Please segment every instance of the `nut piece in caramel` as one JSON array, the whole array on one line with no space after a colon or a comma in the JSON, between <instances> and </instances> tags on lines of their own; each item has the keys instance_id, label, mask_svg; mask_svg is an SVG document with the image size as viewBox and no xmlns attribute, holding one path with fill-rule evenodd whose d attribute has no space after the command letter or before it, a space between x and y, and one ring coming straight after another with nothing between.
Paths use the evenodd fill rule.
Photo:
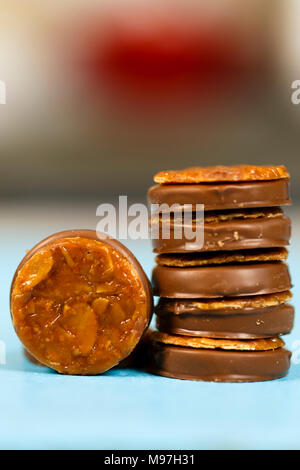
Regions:
<instances>
[{"instance_id":1,"label":"nut piece in caramel","mask_svg":"<svg viewBox=\"0 0 300 470\"><path fill-rule=\"evenodd\" d=\"M13 280L11 292L11 311L14 327L25 348L37 361L62 373L84 375L101 373L115 366L133 351L148 325L152 311L152 296L149 282L139 264L128 250L116 240L108 239L98 239L95 231L69 231L57 234L40 243L27 254L19 266Z\"/></svg>"},{"instance_id":2,"label":"nut piece in caramel","mask_svg":"<svg viewBox=\"0 0 300 470\"><path fill-rule=\"evenodd\" d=\"M95 343L97 338L98 325L95 313L93 309L89 304L80 302L69 305L64 305L62 319L62 328L65 329L66 333L77 339L78 347L74 349L75 355L85 355L89 354Z\"/></svg>"},{"instance_id":3,"label":"nut piece in caramel","mask_svg":"<svg viewBox=\"0 0 300 470\"><path fill-rule=\"evenodd\" d=\"M31 258L31 263L26 265L23 270L21 278L19 279L20 293L25 292L30 290L36 286L41 282L46 279L51 270L53 266L54 262L51 252L41 252L36 254Z\"/></svg>"},{"instance_id":4,"label":"nut piece in caramel","mask_svg":"<svg viewBox=\"0 0 300 470\"><path fill-rule=\"evenodd\" d=\"M156 183L165 184L193 184L219 182L266 181L269 180L287 179L291 176L283 165L277 166L272 165L268 166L242 165L237 165L235 166L223 166L201 167L193 167L181 170L172 170L159 172L155 175L154 180Z\"/></svg>"},{"instance_id":5,"label":"nut piece in caramel","mask_svg":"<svg viewBox=\"0 0 300 470\"><path fill-rule=\"evenodd\" d=\"M97 315L100 317L106 310L107 309L109 304L109 300L108 299L99 297L93 301L92 307L96 314Z\"/></svg>"}]
</instances>

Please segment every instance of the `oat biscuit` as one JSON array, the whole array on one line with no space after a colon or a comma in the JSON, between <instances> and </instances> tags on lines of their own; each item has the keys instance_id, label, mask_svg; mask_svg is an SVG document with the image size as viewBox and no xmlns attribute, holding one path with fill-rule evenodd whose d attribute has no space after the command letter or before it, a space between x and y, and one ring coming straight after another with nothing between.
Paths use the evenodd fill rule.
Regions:
<instances>
[{"instance_id":1,"label":"oat biscuit","mask_svg":"<svg viewBox=\"0 0 300 470\"><path fill-rule=\"evenodd\" d=\"M276 248L278 249L263 250L239 251L208 253L192 253L177 255L167 254L163 254L156 257L156 262L158 265L174 267L193 267L210 265L234 263L259 262L272 261L280 261L288 259L288 251L284 248Z\"/></svg>"},{"instance_id":2,"label":"oat biscuit","mask_svg":"<svg viewBox=\"0 0 300 470\"><path fill-rule=\"evenodd\" d=\"M253 340L236 340L218 339L198 337L177 336L155 331L152 336L153 341L171 345L200 349L221 349L226 350L249 351L263 351L274 350L285 345L284 341L279 338L273 338Z\"/></svg>"},{"instance_id":3,"label":"oat biscuit","mask_svg":"<svg viewBox=\"0 0 300 470\"><path fill-rule=\"evenodd\" d=\"M187 312L203 310L236 310L255 309L280 305L291 300L292 298L292 293L288 291L278 293L253 296L248 296L236 298L212 299L179 299L181 300L166 298L160 298L155 310L166 311L171 312L175 314L179 314Z\"/></svg>"}]
</instances>

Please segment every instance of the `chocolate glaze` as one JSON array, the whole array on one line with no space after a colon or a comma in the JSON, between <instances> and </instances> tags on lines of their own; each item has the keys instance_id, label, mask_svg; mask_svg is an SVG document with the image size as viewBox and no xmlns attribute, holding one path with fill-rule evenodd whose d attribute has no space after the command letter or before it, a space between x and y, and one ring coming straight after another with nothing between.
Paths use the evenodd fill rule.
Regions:
<instances>
[{"instance_id":1,"label":"chocolate glaze","mask_svg":"<svg viewBox=\"0 0 300 470\"><path fill-rule=\"evenodd\" d=\"M48 237L41 241L30 250L22 260L17 268L12 281L10 293L10 302L11 300L11 296L16 278L20 270L27 261L38 251L42 248L54 242L58 239L65 238L86 238L103 242L109 245L128 259L137 273L143 285L145 292L147 305L148 321L144 331L146 330L151 320L153 309L153 297L151 284L139 262L128 248L118 241L103 233L100 233L93 230L83 229L75 229L73 230L69 230L56 233ZM29 356L32 356L29 350ZM125 356L121 359L124 360Z\"/></svg>"},{"instance_id":2,"label":"chocolate glaze","mask_svg":"<svg viewBox=\"0 0 300 470\"><path fill-rule=\"evenodd\" d=\"M158 265L154 268L152 277L154 290L154 295L162 297L173 298L213 298L231 296L237 296L256 295L274 293L291 289L291 281L287 265L282 262L262 262L260 263L250 263L232 264L213 266L181 268L161 266Z\"/></svg>"},{"instance_id":3,"label":"chocolate glaze","mask_svg":"<svg viewBox=\"0 0 300 470\"><path fill-rule=\"evenodd\" d=\"M211 210L263 207L270 207L290 204L289 193L289 179L281 179L279 180L252 182L213 184L215 183L197 184L170 184L156 185L151 187L148 192L148 199L153 204L160 204L167 203L168 205L177 204L181 205L188 204L196 205L197 204L204 204L204 210Z\"/></svg>"},{"instance_id":4,"label":"chocolate glaze","mask_svg":"<svg viewBox=\"0 0 300 470\"><path fill-rule=\"evenodd\" d=\"M150 372L172 378L220 382L249 382L271 380L285 376L289 370L291 353L284 348L279 348L273 351L230 351L198 349L154 343L152 347L152 363Z\"/></svg>"},{"instance_id":5,"label":"chocolate glaze","mask_svg":"<svg viewBox=\"0 0 300 470\"><path fill-rule=\"evenodd\" d=\"M218 338L257 339L277 336L289 333L293 327L294 315L294 308L289 304L282 304L274 306L256 309L252 308L244 309L200 310L189 313L185 313L177 314L164 311L162 308L156 307L156 312L158 316L156 325L158 330L169 334Z\"/></svg>"},{"instance_id":6,"label":"chocolate glaze","mask_svg":"<svg viewBox=\"0 0 300 470\"><path fill-rule=\"evenodd\" d=\"M170 221L170 239L164 239L152 240L155 253L183 253L191 250L187 249L193 244L193 252L201 251L232 250L266 248L283 247L289 245L289 241L291 233L290 223L290 219L285 216L272 218L264 217L253 219L236 219L215 223L204 224L204 245L197 246L196 240L186 240L183 229L181 239L174 239L174 222ZM195 222L192 228L194 234L195 231Z\"/></svg>"}]
</instances>

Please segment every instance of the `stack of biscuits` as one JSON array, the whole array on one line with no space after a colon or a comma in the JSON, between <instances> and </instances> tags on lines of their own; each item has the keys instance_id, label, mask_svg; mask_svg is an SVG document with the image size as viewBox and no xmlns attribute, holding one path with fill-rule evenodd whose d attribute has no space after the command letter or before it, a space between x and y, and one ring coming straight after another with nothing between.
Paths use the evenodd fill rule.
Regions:
<instances>
[{"instance_id":1,"label":"stack of biscuits","mask_svg":"<svg viewBox=\"0 0 300 470\"><path fill-rule=\"evenodd\" d=\"M155 309L157 331L153 332L151 355L151 372L173 378L227 382L244 382L270 380L285 376L289 368L291 354L284 346L281 336L290 332L293 326L294 308L288 303L291 298L291 281L286 261L290 235L290 221L280 206L289 205L289 174L284 166L261 166L241 165L229 167L189 168L185 170L159 172L153 180L158 184L150 188L148 195L149 202L159 207L155 215L159 234L163 234L164 224L169 224L169 238L159 237L153 239L154 252L158 254L153 272L154 295L161 297ZM195 237L194 241L185 239L185 229L181 238L175 235L175 226L178 222L178 213L169 218L163 217L165 209L174 205L181 210L189 206L191 213L188 223L198 228L196 210L198 204L205 204L202 228L204 237ZM181 224L186 224L185 219L181 217Z\"/></svg>"}]
</instances>

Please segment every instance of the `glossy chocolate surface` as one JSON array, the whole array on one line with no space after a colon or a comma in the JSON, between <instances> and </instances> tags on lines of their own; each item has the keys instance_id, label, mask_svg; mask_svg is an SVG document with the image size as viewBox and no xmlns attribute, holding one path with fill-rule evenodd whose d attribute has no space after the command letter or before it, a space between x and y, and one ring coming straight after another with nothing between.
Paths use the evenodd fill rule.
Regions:
<instances>
[{"instance_id":1,"label":"glossy chocolate surface","mask_svg":"<svg viewBox=\"0 0 300 470\"><path fill-rule=\"evenodd\" d=\"M182 229L182 238L178 239L174 239L174 224L171 220L170 227L170 239L165 239L161 238L152 240L153 248L156 253L184 253L190 251L192 243L192 252L203 251L233 250L282 247L289 245L289 241L291 234L290 219L286 216L270 218L266 217L243 219L236 219L214 223L204 224L204 245L197 245L197 239L191 240L187 240ZM195 222L191 228L195 234Z\"/></svg>"},{"instance_id":2,"label":"glossy chocolate surface","mask_svg":"<svg viewBox=\"0 0 300 470\"><path fill-rule=\"evenodd\" d=\"M279 180L253 182L213 184L215 183L197 184L170 184L156 185L151 187L148 192L148 199L153 204L161 204L165 203L169 205L176 204L182 205L191 203L194 207L197 204L204 204L204 210L236 209L241 208L270 207L285 205L290 204L289 191L289 179L281 179Z\"/></svg>"},{"instance_id":3,"label":"glossy chocolate surface","mask_svg":"<svg viewBox=\"0 0 300 470\"><path fill-rule=\"evenodd\" d=\"M289 290L291 287L291 281L287 265L282 262L262 262L258 263L229 264L225 265L185 268L181 268L161 266L157 265L154 269L152 278L154 290L154 295L162 297L173 298L213 298L231 296L237 296L256 295L274 293Z\"/></svg>"},{"instance_id":4,"label":"glossy chocolate surface","mask_svg":"<svg viewBox=\"0 0 300 470\"><path fill-rule=\"evenodd\" d=\"M248 382L272 380L285 376L289 370L291 353L284 348L279 348L273 351L230 351L198 349L176 346L167 345L155 342L152 347L152 365L150 370L152 373L172 378L220 382Z\"/></svg>"},{"instance_id":5,"label":"glossy chocolate surface","mask_svg":"<svg viewBox=\"0 0 300 470\"><path fill-rule=\"evenodd\" d=\"M162 308L156 307L157 319L157 329L163 332L176 335L196 336L216 338L255 339L278 336L289 333L293 327L294 315L294 307L289 304L282 304L271 307L240 309L236 310L232 309L212 310L200 310L188 313L177 314L164 311Z\"/></svg>"}]
</instances>

